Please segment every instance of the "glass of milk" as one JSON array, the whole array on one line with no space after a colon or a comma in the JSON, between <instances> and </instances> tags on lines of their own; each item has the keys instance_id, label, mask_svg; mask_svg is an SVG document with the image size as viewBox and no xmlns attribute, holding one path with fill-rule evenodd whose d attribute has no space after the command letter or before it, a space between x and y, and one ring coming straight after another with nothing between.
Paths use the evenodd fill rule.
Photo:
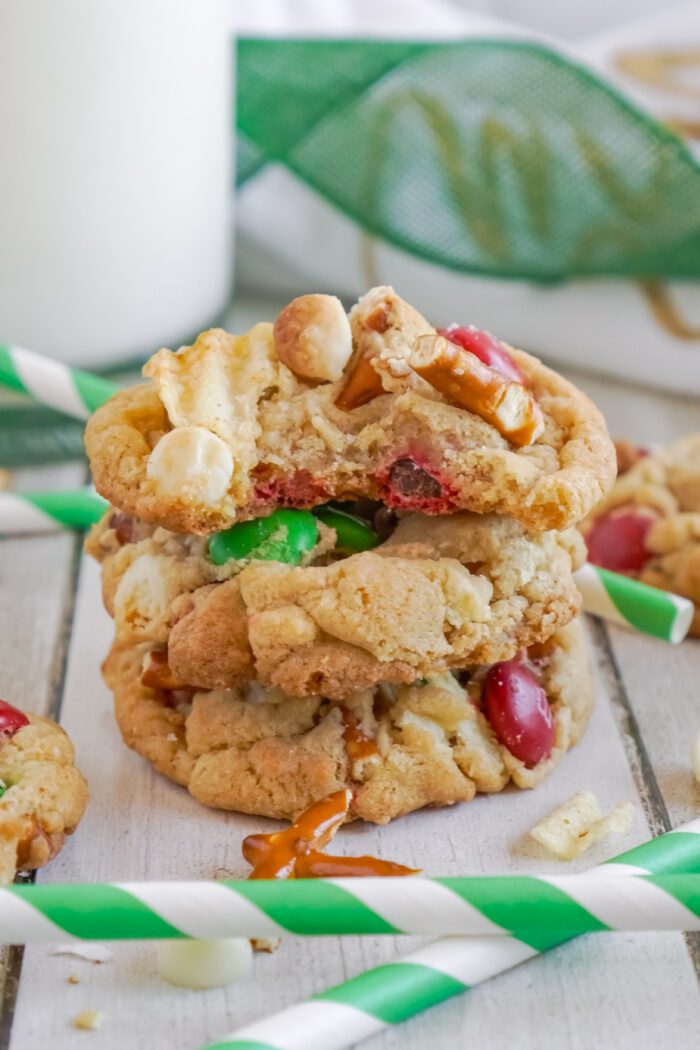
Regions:
<instances>
[{"instance_id":1,"label":"glass of milk","mask_svg":"<svg viewBox=\"0 0 700 1050\"><path fill-rule=\"evenodd\" d=\"M232 277L233 45L221 0L0 0L0 343L13 342L73 363L95 366L150 352L162 345L176 345L216 319L229 297Z\"/></svg>"}]
</instances>

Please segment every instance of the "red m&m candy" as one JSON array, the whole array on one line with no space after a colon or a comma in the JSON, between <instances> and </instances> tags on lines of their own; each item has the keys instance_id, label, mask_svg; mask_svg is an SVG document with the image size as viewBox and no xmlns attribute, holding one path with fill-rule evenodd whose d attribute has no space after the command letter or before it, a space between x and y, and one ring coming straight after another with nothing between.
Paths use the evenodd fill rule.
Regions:
<instances>
[{"instance_id":1,"label":"red m&m candy","mask_svg":"<svg viewBox=\"0 0 700 1050\"><path fill-rule=\"evenodd\" d=\"M602 516L595 521L585 537L588 550L588 558L591 563L606 569L618 572L635 572L640 570L651 556L645 545L645 539L654 519L651 515L639 513L633 510L624 510L620 512L614 511Z\"/></svg>"},{"instance_id":2,"label":"red m&m candy","mask_svg":"<svg viewBox=\"0 0 700 1050\"><path fill-rule=\"evenodd\" d=\"M551 755L554 742L554 723L551 709L544 691L533 672L516 657L512 660L495 664L487 674L483 690L484 712L498 739L513 755L531 767Z\"/></svg>"},{"instance_id":3,"label":"red m&m candy","mask_svg":"<svg viewBox=\"0 0 700 1050\"><path fill-rule=\"evenodd\" d=\"M450 327L438 329L439 334L477 357L486 365L497 371L510 380L521 384L525 384L525 377L513 358L504 345L489 333L471 326L450 325Z\"/></svg>"},{"instance_id":4,"label":"red m&m candy","mask_svg":"<svg viewBox=\"0 0 700 1050\"><path fill-rule=\"evenodd\" d=\"M29 724L29 720L24 713L4 701L0 700L0 736L10 737L23 727Z\"/></svg>"}]
</instances>

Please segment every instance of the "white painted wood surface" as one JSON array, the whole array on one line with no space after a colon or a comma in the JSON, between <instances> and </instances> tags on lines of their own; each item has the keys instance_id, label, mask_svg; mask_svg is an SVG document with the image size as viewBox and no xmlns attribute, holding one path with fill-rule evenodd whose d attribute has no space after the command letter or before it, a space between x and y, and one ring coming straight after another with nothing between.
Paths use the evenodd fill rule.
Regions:
<instances>
[{"instance_id":1,"label":"white painted wood surface","mask_svg":"<svg viewBox=\"0 0 700 1050\"><path fill-rule=\"evenodd\" d=\"M123 747L112 719L110 697L99 676L99 662L109 646L111 626L100 604L97 567L84 560L77 569L75 540L64 536L0 542L0 696L40 710L57 710L75 742L81 766L91 785L91 804L78 834L40 878L44 881L203 877L245 874L240 839L265 821L206 810ZM600 698L588 733L551 779L533 793L511 791L448 810L419 813L384 828L352 827L340 833L339 848L353 853L372 852L424 868L430 874L575 870L540 857L522 838L538 818L579 789L593 789L606 807L624 798L636 802L637 821L626 841L614 843L615 852L700 812L700 790L690 774L688 750L700 722L700 642L687 642L679 649L593 624L592 651L600 683ZM99 966L34 947L24 952L16 1002L13 985L22 953L11 951L0 1030L0 1048L68 1050L85 1045L94 1050L196 1050L214 1037L408 950L411 942L391 937L287 941L276 955L256 957L253 974L229 989L195 993L171 988L156 976L152 945L115 944L113 960ZM700 1019L696 939L673 934L613 934L582 938L364 1044L368 1050L440 1050L475 1045L494 1050L585 1050L602 1047L641 1050L694 1043ZM650 443L698 427L698 405L586 377L576 377L604 407L613 430ZM98 1032L76 1032L70 1020L84 1008L105 1014ZM78 467L51 472L56 487L77 481ZM580 868L605 857L603 846L576 864ZM46 479L28 479L37 488Z\"/></svg>"}]
</instances>

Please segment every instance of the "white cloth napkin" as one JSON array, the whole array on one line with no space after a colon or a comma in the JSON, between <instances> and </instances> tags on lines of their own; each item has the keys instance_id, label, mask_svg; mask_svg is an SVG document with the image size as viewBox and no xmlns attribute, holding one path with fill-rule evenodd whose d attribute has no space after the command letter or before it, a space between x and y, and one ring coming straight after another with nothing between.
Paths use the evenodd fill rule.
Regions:
<instances>
[{"instance_id":1,"label":"white cloth napkin","mask_svg":"<svg viewBox=\"0 0 700 1050\"><path fill-rule=\"evenodd\" d=\"M241 189L237 207L237 275L243 289L291 295L310 290L334 291L350 300L373 283L390 283L436 323L473 323L546 358L680 392L700 394L700 284L693 282L656 282L651 286L624 279L578 279L556 286L455 274L371 237L284 168L270 165ZM618 57L646 51L700 51L700 5L681 6L563 44L527 28L469 11L448 0L293 0L263 0L236 12L236 29L241 35L310 36L363 36L393 39L450 39L478 36L541 39L589 65L659 119L698 122L700 64L672 67L669 82L653 83L625 72Z\"/></svg>"}]
</instances>

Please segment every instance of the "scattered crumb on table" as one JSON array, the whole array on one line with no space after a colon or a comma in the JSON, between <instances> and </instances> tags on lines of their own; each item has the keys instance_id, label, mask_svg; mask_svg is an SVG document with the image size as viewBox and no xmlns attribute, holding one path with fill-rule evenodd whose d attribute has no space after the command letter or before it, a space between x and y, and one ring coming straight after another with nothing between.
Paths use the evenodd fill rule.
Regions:
<instances>
[{"instance_id":1,"label":"scattered crumb on table","mask_svg":"<svg viewBox=\"0 0 700 1050\"><path fill-rule=\"evenodd\" d=\"M622 836L630 830L634 816L634 806L628 801L618 803L607 816L602 814L596 797L590 790L578 793L536 824L529 832L530 836L561 860L572 860L588 850L593 843L601 839Z\"/></svg>"},{"instance_id":2,"label":"scattered crumb on table","mask_svg":"<svg viewBox=\"0 0 700 1050\"><path fill-rule=\"evenodd\" d=\"M99 1028L104 1015L96 1010L84 1010L77 1014L73 1019L72 1024L76 1029L93 1031Z\"/></svg>"}]
</instances>

